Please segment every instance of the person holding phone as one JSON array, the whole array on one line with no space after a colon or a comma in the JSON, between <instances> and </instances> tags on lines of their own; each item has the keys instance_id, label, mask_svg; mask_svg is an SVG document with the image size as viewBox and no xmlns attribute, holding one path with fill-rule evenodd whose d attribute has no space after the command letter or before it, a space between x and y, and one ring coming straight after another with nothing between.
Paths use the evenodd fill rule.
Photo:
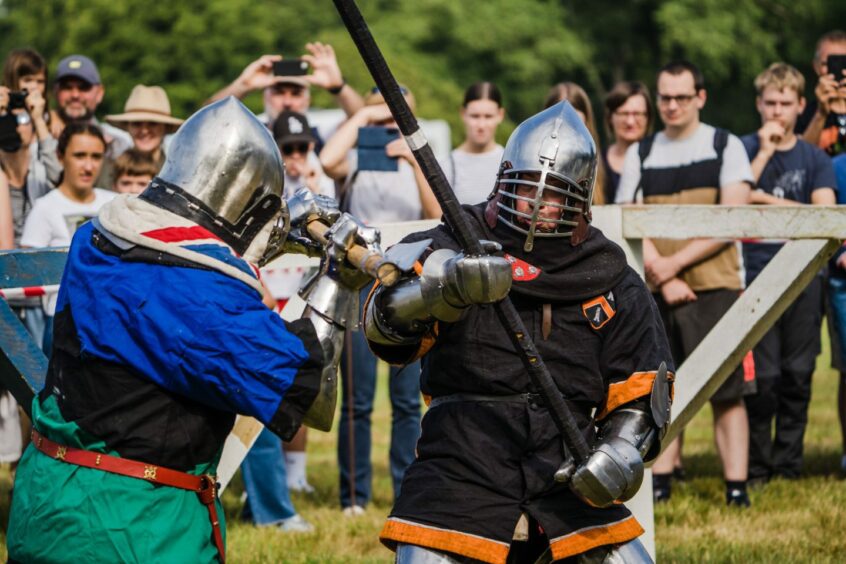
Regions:
<instances>
[{"instance_id":1,"label":"person holding phone","mask_svg":"<svg viewBox=\"0 0 846 564\"><path fill-rule=\"evenodd\" d=\"M252 92L261 90L263 94L264 113L257 117L269 128L283 111L292 111L306 115L311 105L311 86L324 89L334 97L337 104L349 117L364 105L362 98L345 80L338 64L334 50L331 45L318 42L312 42L305 45L306 52L298 59L283 59L282 55L264 55L249 64L234 81L213 95L206 103L211 103L231 95L241 100ZM318 153L324 141L314 128Z\"/></svg>"},{"instance_id":2,"label":"person holding phone","mask_svg":"<svg viewBox=\"0 0 846 564\"><path fill-rule=\"evenodd\" d=\"M449 154L449 158L442 163L444 171L460 203L465 204L475 204L485 200L490 193L498 173L503 147L495 139L497 129L505 117L505 110L502 104L502 96L497 86L491 82L479 82L470 86L465 92L461 110L461 117L465 130L465 140Z\"/></svg>"},{"instance_id":3,"label":"person holding phone","mask_svg":"<svg viewBox=\"0 0 846 564\"><path fill-rule=\"evenodd\" d=\"M797 123L796 132L800 134L804 140L818 146L831 156L846 152L846 31L836 30L825 34L818 41L813 62L813 67L819 77L815 90L816 100L808 105Z\"/></svg>"},{"instance_id":4,"label":"person holding phone","mask_svg":"<svg viewBox=\"0 0 846 564\"><path fill-rule=\"evenodd\" d=\"M385 223L417 220L439 213L439 208L427 206L429 201L437 203L405 140L399 136L396 125L381 93L375 87L365 98L365 106L339 127L319 155L326 174L343 183L342 207L367 224ZM369 349L361 331L349 333L341 363L342 386L342 401L338 443L338 460L340 472L340 502L344 515L352 517L362 514L371 498L372 467L371 462L371 421L376 389L376 358ZM420 432L421 406L418 381L420 372L419 361L403 367L392 366L390 370L389 385L392 414L390 466L394 495L398 496L405 471L415 458L415 448ZM401 87L404 96L413 112L415 107L414 95L405 87ZM367 143L365 151L356 150L356 145L363 141ZM369 291L368 286L362 293L362 304ZM376 148L380 139L383 147Z\"/></svg>"},{"instance_id":5,"label":"person holding phone","mask_svg":"<svg viewBox=\"0 0 846 564\"><path fill-rule=\"evenodd\" d=\"M440 217L440 209L435 198L406 141L401 138L396 124L382 95L375 87L365 98L365 105L348 120L342 124L320 153L320 160L325 172L332 178L343 182L342 202L354 216L369 224L407 221ZM405 98L413 112L415 107L414 95L405 87L401 87ZM367 143L366 151L353 150L365 136ZM383 148L378 148L379 142Z\"/></svg>"}]
</instances>

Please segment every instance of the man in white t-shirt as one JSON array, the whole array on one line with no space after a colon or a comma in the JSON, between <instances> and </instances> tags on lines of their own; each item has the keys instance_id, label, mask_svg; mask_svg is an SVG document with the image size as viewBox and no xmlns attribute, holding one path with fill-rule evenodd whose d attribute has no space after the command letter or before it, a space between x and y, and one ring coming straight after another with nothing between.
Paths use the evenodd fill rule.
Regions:
<instances>
[{"instance_id":1,"label":"man in white t-shirt","mask_svg":"<svg viewBox=\"0 0 846 564\"><path fill-rule=\"evenodd\" d=\"M665 128L654 136L649 136L628 148L617 196L617 203L640 201L649 204L708 204L741 205L746 203L753 177L746 151L737 136L700 122L699 115L706 102L704 79L698 68L685 60L667 64L659 71L657 85L658 109ZM731 242L713 239L676 240L644 240L643 250L645 273L663 318L676 366L680 366L737 298L742 287L736 246ZM727 504L744 507L750 505L746 491L748 465L748 424L743 398L749 387L739 366L711 398L714 414L716 443L723 464ZM655 501L669 500L671 478L675 468L681 468L680 441L676 440L669 445L652 466Z\"/></svg>"},{"instance_id":2,"label":"man in white t-shirt","mask_svg":"<svg viewBox=\"0 0 846 564\"><path fill-rule=\"evenodd\" d=\"M106 149L104 138L98 127L87 123L69 123L59 138L58 148L60 160L64 168L62 181L56 189L36 200L25 222L20 242L22 247L54 247L69 246L72 238L78 227L95 216L101 207L115 196L113 192L93 187L100 172ZM56 306L57 294L52 294L45 300L44 309L48 317L43 349L49 357L52 336L52 319Z\"/></svg>"}]
</instances>

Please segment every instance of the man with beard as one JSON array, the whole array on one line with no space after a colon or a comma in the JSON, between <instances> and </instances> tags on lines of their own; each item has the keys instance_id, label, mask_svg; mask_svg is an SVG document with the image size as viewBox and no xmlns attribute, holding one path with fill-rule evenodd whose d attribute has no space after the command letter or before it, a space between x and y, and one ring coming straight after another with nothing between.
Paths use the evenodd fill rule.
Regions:
<instances>
[{"instance_id":1,"label":"man with beard","mask_svg":"<svg viewBox=\"0 0 846 564\"><path fill-rule=\"evenodd\" d=\"M600 561L616 557L628 562L650 561L637 537L644 531L622 502L634 496L643 477L643 461L656 456L669 413L671 375L659 367L672 361L656 305L640 277L627 265L623 251L588 223L597 162L595 143L569 102L560 102L521 124L507 141L495 187L485 203L463 208L484 238L489 255L466 258L446 225L407 237L403 242L427 247L418 264L402 281L390 288L377 286L365 307L364 329L373 352L393 364L403 364L422 356L421 388L429 401L415 460L406 472L401 491L381 535L382 542L396 551L398 563L531 562L544 552L548 561L584 556ZM594 448L590 457L575 469L567 485L552 478L569 456L547 407L528 377L491 304L508 293L584 435Z\"/></svg>"},{"instance_id":2,"label":"man with beard","mask_svg":"<svg viewBox=\"0 0 846 564\"><path fill-rule=\"evenodd\" d=\"M128 133L107 123L101 123L96 119L95 113L104 96L105 92L98 69L94 62L86 56L75 54L61 59L56 73L54 89L57 104L51 118L51 131L57 139L68 122L89 122L102 130L107 143L106 164L108 164L133 145L132 139Z\"/></svg>"}]
</instances>

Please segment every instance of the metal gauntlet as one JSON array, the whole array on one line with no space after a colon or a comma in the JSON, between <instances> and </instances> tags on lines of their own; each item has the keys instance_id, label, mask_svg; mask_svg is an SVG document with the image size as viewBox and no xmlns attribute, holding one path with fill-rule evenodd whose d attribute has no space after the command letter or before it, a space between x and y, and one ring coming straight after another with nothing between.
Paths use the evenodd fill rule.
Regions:
<instances>
[{"instance_id":1,"label":"metal gauntlet","mask_svg":"<svg viewBox=\"0 0 846 564\"><path fill-rule=\"evenodd\" d=\"M489 255L474 257L466 257L461 253L446 249L441 249L431 253L425 262L420 276L404 280L390 288L379 287L370 302L365 317L365 331L367 339L380 344L395 345L410 344L419 341L435 321L455 322L463 316L470 305L492 303L500 300L506 296L511 286L511 266L505 259ZM489 250L498 250L498 245L485 242Z\"/></svg>"},{"instance_id":2,"label":"metal gauntlet","mask_svg":"<svg viewBox=\"0 0 846 564\"><path fill-rule=\"evenodd\" d=\"M605 507L616 501L626 501L635 495L642 482L644 470L644 458L655 442L659 440L659 433L649 413L636 409L619 409L609 415L600 430L598 442L592 455L575 471L570 484L571 490L585 502L596 507Z\"/></svg>"}]
</instances>

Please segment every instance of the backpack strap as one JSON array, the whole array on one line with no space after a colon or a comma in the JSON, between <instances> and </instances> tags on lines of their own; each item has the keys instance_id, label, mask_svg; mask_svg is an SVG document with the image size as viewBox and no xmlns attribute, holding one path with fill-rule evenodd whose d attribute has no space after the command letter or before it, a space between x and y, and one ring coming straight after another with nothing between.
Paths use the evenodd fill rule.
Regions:
<instances>
[{"instance_id":1,"label":"backpack strap","mask_svg":"<svg viewBox=\"0 0 846 564\"><path fill-rule=\"evenodd\" d=\"M640 161L640 179L638 185L635 190L631 203L636 203L638 195L643 192L643 183L644 163L651 151L655 138L655 134L652 134L645 137L639 142L638 149L638 153Z\"/></svg>"},{"instance_id":2,"label":"backpack strap","mask_svg":"<svg viewBox=\"0 0 846 564\"><path fill-rule=\"evenodd\" d=\"M717 159L721 170L723 161L723 154L728 142L729 136L729 131L721 128L715 128L715 131L713 141L713 146L717 156Z\"/></svg>"}]
</instances>

